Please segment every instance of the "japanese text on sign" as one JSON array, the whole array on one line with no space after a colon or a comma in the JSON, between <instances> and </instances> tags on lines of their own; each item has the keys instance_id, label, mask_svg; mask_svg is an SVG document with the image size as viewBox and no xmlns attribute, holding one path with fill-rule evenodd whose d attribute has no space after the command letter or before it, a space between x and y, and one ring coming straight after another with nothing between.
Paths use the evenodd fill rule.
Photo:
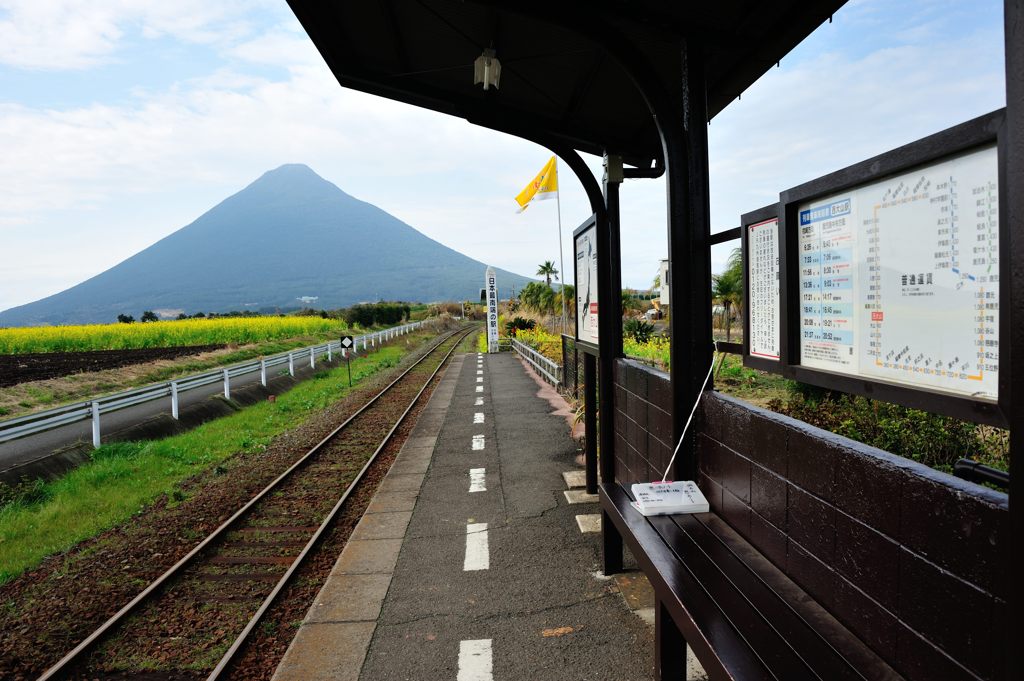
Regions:
<instances>
[{"instance_id":1,"label":"japanese text on sign","mask_svg":"<svg viewBox=\"0 0 1024 681\"><path fill-rule=\"evenodd\" d=\"M749 343L750 354L772 360L780 360L780 289L778 217L747 226L747 238L749 301L748 308L750 336Z\"/></svg>"}]
</instances>

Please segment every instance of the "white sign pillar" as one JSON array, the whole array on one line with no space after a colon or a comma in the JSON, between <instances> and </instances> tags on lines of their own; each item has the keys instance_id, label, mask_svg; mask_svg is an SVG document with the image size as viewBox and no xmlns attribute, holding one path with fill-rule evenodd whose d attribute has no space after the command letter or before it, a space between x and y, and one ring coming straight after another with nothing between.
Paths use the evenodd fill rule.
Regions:
<instances>
[{"instance_id":1,"label":"white sign pillar","mask_svg":"<svg viewBox=\"0 0 1024 681\"><path fill-rule=\"evenodd\" d=\"M486 271L485 280L487 307L487 319L488 353L494 353L498 352L498 303L497 298L496 275L495 271L493 267L488 267Z\"/></svg>"}]
</instances>

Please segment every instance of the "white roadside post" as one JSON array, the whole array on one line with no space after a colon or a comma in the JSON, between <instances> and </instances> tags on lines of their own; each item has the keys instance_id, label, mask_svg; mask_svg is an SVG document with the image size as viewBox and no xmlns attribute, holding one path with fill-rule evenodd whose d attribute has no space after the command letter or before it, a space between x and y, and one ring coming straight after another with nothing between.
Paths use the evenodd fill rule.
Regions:
<instances>
[{"instance_id":1,"label":"white roadside post","mask_svg":"<svg viewBox=\"0 0 1024 681\"><path fill-rule=\"evenodd\" d=\"M261 358L260 363L260 380L263 387L267 387L267 366L265 358Z\"/></svg>"},{"instance_id":2,"label":"white roadside post","mask_svg":"<svg viewBox=\"0 0 1024 681\"><path fill-rule=\"evenodd\" d=\"M225 368L223 371L223 390L224 396L226 400L231 400L230 391L230 379L229 370Z\"/></svg>"},{"instance_id":3,"label":"white roadside post","mask_svg":"<svg viewBox=\"0 0 1024 681\"><path fill-rule=\"evenodd\" d=\"M294 353L289 352L288 356L289 372L293 378L295 374L294 363Z\"/></svg>"},{"instance_id":4,"label":"white roadside post","mask_svg":"<svg viewBox=\"0 0 1024 681\"><path fill-rule=\"evenodd\" d=\"M91 403L92 413L92 442L94 448L98 448L101 443L100 414L100 406L98 401L94 401Z\"/></svg>"},{"instance_id":5,"label":"white roadside post","mask_svg":"<svg viewBox=\"0 0 1024 681\"><path fill-rule=\"evenodd\" d=\"M498 306L497 297L496 274L494 268L489 266L486 271L485 278L487 310L488 353L498 353Z\"/></svg>"},{"instance_id":6,"label":"white roadside post","mask_svg":"<svg viewBox=\"0 0 1024 681\"><path fill-rule=\"evenodd\" d=\"M177 382L170 382L171 400L172 419L179 420L179 408L178 389Z\"/></svg>"},{"instance_id":7,"label":"white roadside post","mask_svg":"<svg viewBox=\"0 0 1024 681\"><path fill-rule=\"evenodd\" d=\"M310 348L310 367L311 369L315 369L315 353L316 349L315 346Z\"/></svg>"},{"instance_id":8,"label":"white roadside post","mask_svg":"<svg viewBox=\"0 0 1024 681\"><path fill-rule=\"evenodd\" d=\"M327 352L327 356L328 362L332 362L332 351L331 344L329 341L326 346Z\"/></svg>"}]
</instances>

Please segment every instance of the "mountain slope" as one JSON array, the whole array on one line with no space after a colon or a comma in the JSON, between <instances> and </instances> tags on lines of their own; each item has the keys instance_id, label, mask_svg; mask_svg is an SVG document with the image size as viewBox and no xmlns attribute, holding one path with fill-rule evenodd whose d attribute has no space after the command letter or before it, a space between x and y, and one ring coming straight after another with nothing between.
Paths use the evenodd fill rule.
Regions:
<instances>
[{"instance_id":1,"label":"mountain slope","mask_svg":"<svg viewBox=\"0 0 1024 681\"><path fill-rule=\"evenodd\" d=\"M316 297L315 308L337 308L363 301L390 299L424 302L478 298L486 266L433 240L379 208L351 197L304 165L292 164L272 170L238 193L226 199L192 223L97 276L57 294L0 313L0 326L112 322L120 312L138 317L143 310L182 310L187 313L251 309L293 308L302 305L301 297ZM528 278L498 270L498 280L503 295L530 282Z\"/></svg>"}]
</instances>

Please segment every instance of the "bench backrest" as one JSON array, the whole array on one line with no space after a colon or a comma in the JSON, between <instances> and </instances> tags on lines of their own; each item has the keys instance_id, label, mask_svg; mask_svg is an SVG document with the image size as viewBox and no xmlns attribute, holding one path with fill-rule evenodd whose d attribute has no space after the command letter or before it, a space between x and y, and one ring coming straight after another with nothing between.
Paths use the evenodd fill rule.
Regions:
<instances>
[{"instance_id":1,"label":"bench backrest","mask_svg":"<svg viewBox=\"0 0 1024 681\"><path fill-rule=\"evenodd\" d=\"M697 432L699 481L714 511L897 670L909 679L1001 678L1002 654L1007 622L1009 517L1007 495L949 476L912 461L753 406L720 393L709 393L704 400ZM671 452L670 387L667 375L626 359L617 361L615 380L616 478L623 483L657 478Z\"/></svg>"}]
</instances>

